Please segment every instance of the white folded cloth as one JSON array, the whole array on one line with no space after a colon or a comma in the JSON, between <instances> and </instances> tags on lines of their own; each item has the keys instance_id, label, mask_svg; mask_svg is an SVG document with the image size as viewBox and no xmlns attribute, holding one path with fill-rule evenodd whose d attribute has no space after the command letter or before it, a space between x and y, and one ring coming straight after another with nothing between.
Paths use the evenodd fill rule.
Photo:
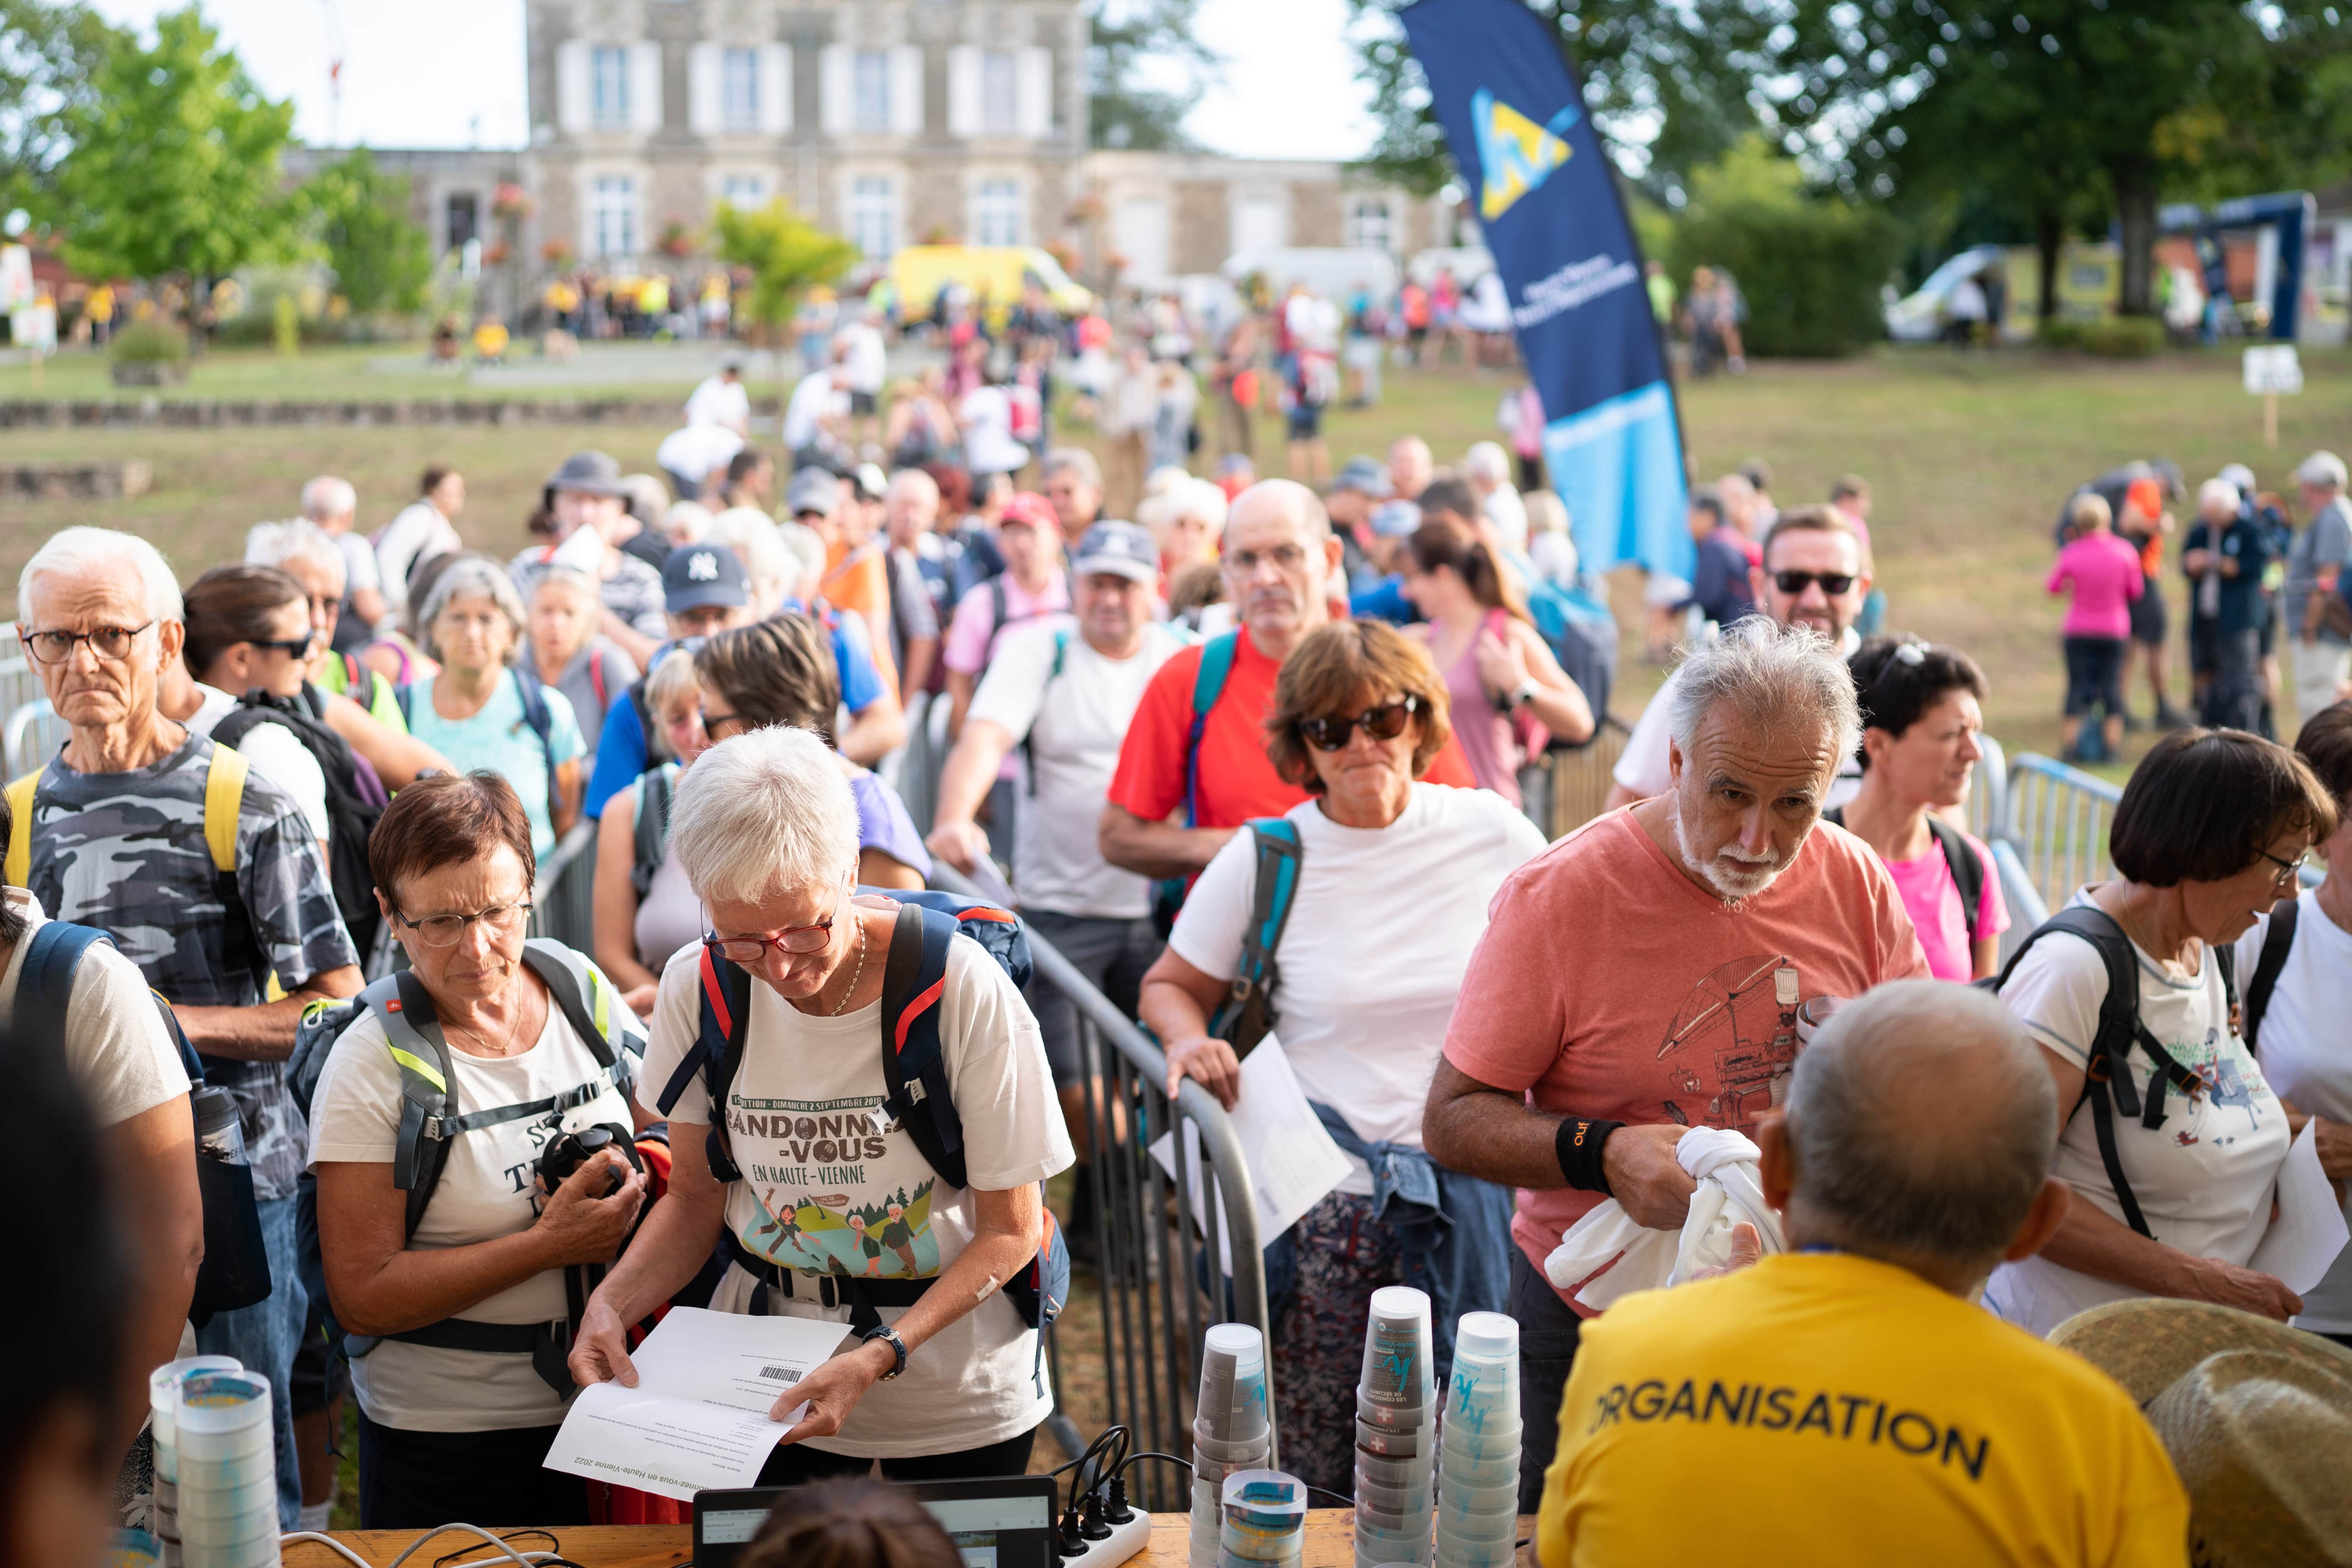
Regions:
<instances>
[{"instance_id":1,"label":"white folded cloth","mask_svg":"<svg viewBox=\"0 0 2352 1568\"><path fill-rule=\"evenodd\" d=\"M1676 1144L1676 1159L1697 1184L1680 1235L1640 1226L1614 1199L1604 1200L1563 1234L1561 1245L1546 1258L1546 1274L1555 1288L1565 1290L1582 1285L1575 1299L1588 1307L1602 1310L1622 1294L1683 1283L1699 1270L1728 1262L1733 1227L1742 1221L1755 1226L1766 1254L1786 1250L1778 1216L1764 1200L1756 1171L1761 1153L1749 1139L1736 1131L1697 1126L1685 1132Z\"/></svg>"}]
</instances>

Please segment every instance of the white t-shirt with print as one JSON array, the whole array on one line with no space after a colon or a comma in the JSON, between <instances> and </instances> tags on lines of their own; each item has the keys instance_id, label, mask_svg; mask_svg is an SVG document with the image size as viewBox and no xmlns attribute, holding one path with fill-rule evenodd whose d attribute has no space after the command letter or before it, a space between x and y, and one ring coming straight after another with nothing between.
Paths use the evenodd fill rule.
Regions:
<instances>
[{"instance_id":1,"label":"white t-shirt with print","mask_svg":"<svg viewBox=\"0 0 2352 1568\"><path fill-rule=\"evenodd\" d=\"M2276 1093L2300 1110L2336 1122L2352 1123L2352 937L2320 909L2315 889L2302 892L2293 942L2270 998L2256 1045L2264 1075ZM2352 1248L2346 1249L2320 1283L2303 1294L2304 1310L2293 1321L2297 1327L2330 1333L2352 1333ZM2264 914L2237 943L2237 973L2242 990L2250 984L2274 914ZM2345 1205L2347 1220L2352 1220L2352 1198Z\"/></svg>"},{"instance_id":2,"label":"white t-shirt with print","mask_svg":"<svg viewBox=\"0 0 2352 1568\"><path fill-rule=\"evenodd\" d=\"M1125 659L1111 659L1095 650L1067 618L1057 616L1007 630L974 694L967 719L998 723L1018 742L1029 737L1034 788L1020 790L1019 828L1014 837L1014 886L1023 907L1096 918L1139 919L1150 913L1151 891L1148 879L1105 862L1097 845L1097 827L1128 727L1153 675L1184 643L1174 632L1157 623L1147 625L1139 652ZM1063 653L1061 672L1053 673L1057 641Z\"/></svg>"},{"instance_id":3,"label":"white t-shirt with print","mask_svg":"<svg viewBox=\"0 0 2352 1568\"><path fill-rule=\"evenodd\" d=\"M566 1407L523 1355L442 1349L387 1339L350 1364L362 1409L379 1425L407 1431L470 1432L542 1427L561 1423ZM530 1228L547 1200L535 1183L540 1154L559 1132L605 1123L633 1126L626 1090L609 1085L594 1100L565 1111L477 1129L452 1139L446 1166L409 1246L420 1251L490 1242ZM403 1105L402 1079L380 1022L365 1008L334 1045L313 1100L309 1163L389 1163L395 1158ZM487 1058L451 1047L457 1114L552 1098L600 1076L601 1065L551 996L545 1026L530 1049L509 1058ZM567 1309L562 1269L550 1269L452 1314L473 1321L534 1324L562 1318ZM633 1079L639 1066L624 1053L623 1074Z\"/></svg>"},{"instance_id":4,"label":"white t-shirt with print","mask_svg":"<svg viewBox=\"0 0 2352 1568\"><path fill-rule=\"evenodd\" d=\"M257 773L294 798L316 838L327 843L331 833L326 782L319 762L290 728L272 719L249 727L234 748ZM240 705L237 697L199 681L200 707L184 725L193 732L210 737L219 722Z\"/></svg>"},{"instance_id":5,"label":"white t-shirt with print","mask_svg":"<svg viewBox=\"0 0 2352 1568\"><path fill-rule=\"evenodd\" d=\"M68 1074L89 1105L93 1121L103 1130L190 1092L190 1081L141 970L108 942L89 946L76 970L67 1008L63 1050ZM49 922L37 899L25 889L7 888L4 894L7 909L28 923L0 969L0 1024L13 1025L24 963L34 932Z\"/></svg>"},{"instance_id":6,"label":"white t-shirt with print","mask_svg":"<svg viewBox=\"0 0 2352 1568\"><path fill-rule=\"evenodd\" d=\"M724 1223L750 1251L803 1271L879 1279L927 1278L945 1271L975 1233L971 1191L941 1186L904 1128L877 1135L866 1117L885 1097L878 1002L833 1018L803 1015L759 981L751 985L747 1046L727 1106L732 1157L746 1177L728 1187ZM1007 974L975 942L960 935L951 942L939 1020L948 1077L961 1121L969 1182L981 1190L1005 1191L1050 1178L1075 1163L1036 1024ZM836 1434L810 1447L856 1458L902 1458L961 1451L1006 1440L1036 1426L1053 1408L1040 1384L1036 1338L1000 1290L913 1352L902 1377L872 1385ZM667 1084L698 1033L699 946L680 950L662 973L640 1098L649 1102ZM674 1137L697 1138L712 1115L704 1080L698 1073L670 1112ZM824 1309L812 1284L806 1294L769 1293L770 1313L846 1322L850 1308ZM711 1304L716 1310L749 1312L755 1281L738 1267L728 1271ZM882 1321L894 1322L901 1309L879 1307Z\"/></svg>"},{"instance_id":7,"label":"white t-shirt with print","mask_svg":"<svg viewBox=\"0 0 2352 1568\"><path fill-rule=\"evenodd\" d=\"M1544 835L1523 814L1493 793L1416 783L1405 810L1385 829L1348 828L1331 821L1311 799L1285 814L1297 826L1303 859L1294 902L1276 953L1276 1033L1308 1100L1333 1107L1363 1141L1422 1148L1422 1110L1471 954L1486 927L1489 904L1509 874L1547 847ZM1170 948L1195 967L1223 981L1236 975L1255 889L1255 839L1239 831L1202 872L1173 927ZM1364 1196L1373 1192L1369 1168L1351 1157L1352 1174L1338 1190Z\"/></svg>"},{"instance_id":8,"label":"white t-shirt with print","mask_svg":"<svg viewBox=\"0 0 2352 1568\"><path fill-rule=\"evenodd\" d=\"M2268 1228L2273 1190L2291 1141L2284 1113L2260 1068L2231 1028L2220 966L2206 949L2193 976L2170 972L2137 945L2140 1023L2176 1061L2206 1080L2196 1100L2168 1087L2163 1124L2150 1131L2136 1117L2114 1117L2119 1164L2156 1240L2193 1256L2244 1266ZM2018 963L2000 996L2037 1042L2078 1068L2086 1066L2107 984L2105 964L2089 942L2062 933L2044 937ZM2035 1257L1995 1269L1985 1300L2000 1316L2040 1336L2079 1310L2141 1293ZM2051 1167L2078 1197L2121 1222L2123 1215L2098 1150L2094 1114L2087 1104L2067 1118ZM2155 1064L2137 1045L2127 1058L2134 1085L2143 1092ZM2090 903L2087 889L2078 892L2071 905Z\"/></svg>"}]
</instances>

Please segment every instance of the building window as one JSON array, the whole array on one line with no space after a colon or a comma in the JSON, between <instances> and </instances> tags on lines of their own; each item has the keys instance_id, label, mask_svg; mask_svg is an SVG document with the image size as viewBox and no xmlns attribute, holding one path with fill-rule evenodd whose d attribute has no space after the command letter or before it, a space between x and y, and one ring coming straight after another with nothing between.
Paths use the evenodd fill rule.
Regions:
<instances>
[{"instance_id":1,"label":"building window","mask_svg":"<svg viewBox=\"0 0 2352 1568\"><path fill-rule=\"evenodd\" d=\"M625 128L630 121L628 50L617 46L596 46L591 52L591 116L593 123L600 128Z\"/></svg>"},{"instance_id":2,"label":"building window","mask_svg":"<svg viewBox=\"0 0 2352 1568\"><path fill-rule=\"evenodd\" d=\"M478 198L473 193L450 195L446 204L446 249L460 249L479 236Z\"/></svg>"},{"instance_id":3,"label":"building window","mask_svg":"<svg viewBox=\"0 0 2352 1568\"><path fill-rule=\"evenodd\" d=\"M1011 51L989 50L982 55L982 121L984 132L993 135L1012 135L1019 130L1019 90L1016 56Z\"/></svg>"},{"instance_id":4,"label":"building window","mask_svg":"<svg viewBox=\"0 0 2352 1568\"><path fill-rule=\"evenodd\" d=\"M1360 198L1351 203L1348 216L1346 244L1352 247L1391 251L1394 250L1392 217L1387 202L1378 198Z\"/></svg>"},{"instance_id":5,"label":"building window","mask_svg":"<svg viewBox=\"0 0 2352 1568\"><path fill-rule=\"evenodd\" d=\"M1025 243L1023 194L1019 183L1010 179L981 180L973 188L971 220L971 243L980 246L1001 247L1018 246Z\"/></svg>"},{"instance_id":6,"label":"building window","mask_svg":"<svg viewBox=\"0 0 2352 1568\"><path fill-rule=\"evenodd\" d=\"M759 127L760 110L759 55L754 47L730 47L724 49L721 61L721 121L724 129L730 132L755 132Z\"/></svg>"},{"instance_id":7,"label":"building window","mask_svg":"<svg viewBox=\"0 0 2352 1568\"><path fill-rule=\"evenodd\" d=\"M848 237L867 261L886 260L894 254L898 243L899 218L898 195L895 182L885 176L858 176L851 182L847 216Z\"/></svg>"},{"instance_id":8,"label":"building window","mask_svg":"<svg viewBox=\"0 0 2352 1568\"><path fill-rule=\"evenodd\" d=\"M853 64L853 127L858 132L887 133L890 129L890 52L881 49L860 49L856 52Z\"/></svg>"},{"instance_id":9,"label":"building window","mask_svg":"<svg viewBox=\"0 0 2352 1568\"><path fill-rule=\"evenodd\" d=\"M592 185L591 217L594 254L601 258L625 258L634 256L639 249L637 193L635 178L628 176L598 176Z\"/></svg>"},{"instance_id":10,"label":"building window","mask_svg":"<svg viewBox=\"0 0 2352 1568\"><path fill-rule=\"evenodd\" d=\"M764 206L769 197L766 178L756 174L730 174L722 178L720 188L721 200L740 210L751 210Z\"/></svg>"}]
</instances>

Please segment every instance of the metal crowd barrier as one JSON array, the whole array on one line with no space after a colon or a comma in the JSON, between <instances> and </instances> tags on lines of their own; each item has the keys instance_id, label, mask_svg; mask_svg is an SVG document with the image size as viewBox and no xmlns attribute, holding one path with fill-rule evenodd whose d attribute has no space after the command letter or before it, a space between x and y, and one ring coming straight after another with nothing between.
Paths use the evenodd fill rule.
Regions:
<instances>
[{"instance_id":1,"label":"metal crowd barrier","mask_svg":"<svg viewBox=\"0 0 2352 1568\"><path fill-rule=\"evenodd\" d=\"M593 889L598 825L594 819L583 819L568 831L537 867L534 905L528 934L550 937L593 956Z\"/></svg>"},{"instance_id":2,"label":"metal crowd barrier","mask_svg":"<svg viewBox=\"0 0 2352 1568\"><path fill-rule=\"evenodd\" d=\"M37 677L32 685L35 697L1 710L8 715L0 730L0 760L5 760L6 777L13 779L37 769L61 748L69 737L69 728L55 712L47 698L40 695ZM16 683L7 665L0 665L0 694Z\"/></svg>"},{"instance_id":3,"label":"metal crowd barrier","mask_svg":"<svg viewBox=\"0 0 2352 1568\"><path fill-rule=\"evenodd\" d=\"M2114 874L2107 849L2108 827L2122 792L2118 785L2043 755L2025 752L2010 765L2000 836L2008 840L2021 865L2023 876L2046 909L2063 905L2084 883L2105 879Z\"/></svg>"},{"instance_id":4,"label":"metal crowd barrier","mask_svg":"<svg viewBox=\"0 0 2352 1568\"><path fill-rule=\"evenodd\" d=\"M1183 1080L1172 1102L1164 1091L1168 1067L1160 1047L1034 931L1028 935L1038 981L1060 990L1077 1011L1085 1085L1084 1132L1092 1154L1079 1173L1093 1198L1091 1221L1073 1237L1075 1249L1092 1253L1077 1268L1097 1287L1103 1419L1129 1427L1137 1450L1188 1455L1203 1333L1213 1323L1229 1321L1270 1328L1254 1190L1236 1135L1222 1106L1195 1081ZM1129 1472L1138 1503L1160 1513L1190 1507L1190 1487L1173 1467L1146 1464ZM1052 1429L1073 1458L1095 1433L1081 1431L1067 1412L1064 1347L1049 1340L1057 1408ZM966 897L978 890L949 868L935 868L931 885ZM1149 1149L1171 1131L1176 1171L1172 1181ZM1064 1316L1061 1332L1076 1341L1085 1326L1075 1313ZM1202 1282L1224 1280L1229 1306L1216 1302Z\"/></svg>"}]
</instances>

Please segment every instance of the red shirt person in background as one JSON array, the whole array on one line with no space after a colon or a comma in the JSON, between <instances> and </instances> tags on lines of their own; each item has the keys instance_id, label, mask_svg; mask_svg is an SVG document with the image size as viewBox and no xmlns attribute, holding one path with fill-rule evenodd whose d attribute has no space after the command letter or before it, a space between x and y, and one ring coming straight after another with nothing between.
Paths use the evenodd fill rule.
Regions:
<instances>
[{"instance_id":1,"label":"red shirt person in background","mask_svg":"<svg viewBox=\"0 0 2352 1568\"><path fill-rule=\"evenodd\" d=\"M1239 619L1229 673L1202 724L1195 767L1191 742L1195 687L1205 648L1191 647L1172 657L1154 676L1127 731L1099 831L1099 849L1111 865L1157 879L1191 879L1204 868L1234 830L1253 817L1279 815L1307 798L1303 789L1280 778L1267 758L1263 728L1281 662L1306 634L1331 618L1329 584L1340 569L1341 547L1314 491L1291 480L1269 479L1249 488L1234 501L1226 522L1221 566ZM1424 777L1430 783L1473 788L1475 778L1451 738ZM1195 811L1192 826L1171 819L1187 805L1189 782Z\"/></svg>"}]
</instances>

